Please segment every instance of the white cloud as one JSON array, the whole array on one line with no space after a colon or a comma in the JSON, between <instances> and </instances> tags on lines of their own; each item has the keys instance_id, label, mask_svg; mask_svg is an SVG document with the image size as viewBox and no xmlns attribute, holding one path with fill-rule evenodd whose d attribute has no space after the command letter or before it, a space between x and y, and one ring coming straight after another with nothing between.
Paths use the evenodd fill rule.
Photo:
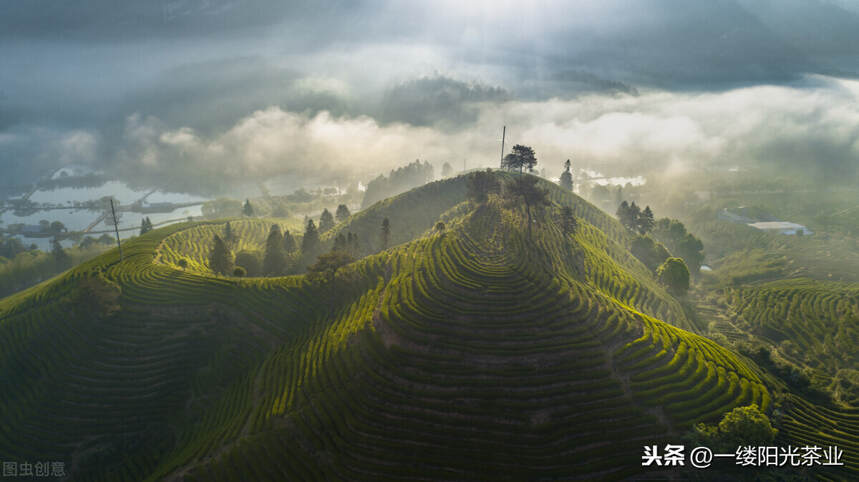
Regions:
<instances>
[{"instance_id":1,"label":"white cloud","mask_svg":"<svg viewBox=\"0 0 859 482\"><path fill-rule=\"evenodd\" d=\"M166 169L175 163L193 163L194 168L227 176L266 176L283 173L324 178L358 175L366 177L420 157L435 162L468 160L469 166L495 166L498 162L501 125L508 125L508 148L517 142L534 146L541 164L551 172L559 170L564 159L593 166L637 169L681 169L683 165L718 162L734 164L755 161L817 162L814 146L827 145L826 155L859 156L859 103L859 82L826 78L824 85L815 89L765 86L702 94L646 92L639 96L588 96L573 100L523 101L478 104L477 122L453 132L398 123L382 124L368 116L336 117L324 111L313 116L273 107L253 112L219 135L205 139L189 127L168 130L156 120L130 116L126 128L127 138L140 162L153 170Z\"/></svg>"}]
</instances>

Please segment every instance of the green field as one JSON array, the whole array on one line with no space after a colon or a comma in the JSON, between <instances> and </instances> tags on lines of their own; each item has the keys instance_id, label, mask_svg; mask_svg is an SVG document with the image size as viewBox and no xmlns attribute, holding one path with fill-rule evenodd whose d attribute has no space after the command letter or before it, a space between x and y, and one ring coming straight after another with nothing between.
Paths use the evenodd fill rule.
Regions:
<instances>
[{"instance_id":1,"label":"green field","mask_svg":"<svg viewBox=\"0 0 859 482\"><path fill-rule=\"evenodd\" d=\"M5 460L63 460L76 480L332 480L626 478L641 474L642 445L676 442L698 421L716 422L730 408L755 403L772 414L776 388L767 374L753 362L702 336L703 329L626 248L632 236L613 218L576 196L544 181L553 204L540 214L530 239L523 210L494 195L485 205L466 200L464 177L432 183L379 203L349 218L322 237L327 244L340 232L358 233L363 258L343 268L332 282L311 281L302 275L273 278L215 277L205 265L209 241L225 222L185 223L155 230L125 244L123 261L114 250L37 287L0 301L0 452ZM859 431L855 410L823 407L793 396L783 410L781 438L792 443L839 444L850 467L827 477L859 473L856 455ZM245 248L260 249L270 220L230 220ZM856 296L845 290L845 303L812 293L805 304L839 312ZM556 220L561 205L571 206L580 224L575 234L565 235ZM392 222L391 247L382 251L377 231L385 216ZM754 308L755 295L738 292L736 298ZM819 336L796 325L789 336ZM174 265L181 256L192 261L185 271Z\"/></svg>"}]
</instances>

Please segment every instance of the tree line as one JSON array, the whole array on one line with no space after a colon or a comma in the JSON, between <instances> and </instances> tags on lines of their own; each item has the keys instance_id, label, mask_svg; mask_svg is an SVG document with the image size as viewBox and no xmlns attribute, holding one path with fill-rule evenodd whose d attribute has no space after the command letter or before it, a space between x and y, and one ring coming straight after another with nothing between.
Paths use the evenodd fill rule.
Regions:
<instances>
[{"instance_id":1,"label":"tree line","mask_svg":"<svg viewBox=\"0 0 859 482\"><path fill-rule=\"evenodd\" d=\"M276 224L271 225L261 256L258 252L243 251L233 254L233 248L238 245L238 238L229 221L225 225L222 233L214 235L208 258L210 269L217 274L240 277L247 276L278 276L302 273L305 269L313 280L331 280L339 269L360 256L361 252L358 234L350 231L338 233L333 239L330 250L326 252L320 235L336 226L335 221L344 222L351 214L347 206L340 204L333 214L325 208L320 216L318 224L312 219L306 219L303 235L298 236ZM382 220L379 230L380 246L384 249L388 247L391 237L391 223L387 217ZM185 269L188 264L187 260L182 259L179 266Z\"/></svg>"}]
</instances>

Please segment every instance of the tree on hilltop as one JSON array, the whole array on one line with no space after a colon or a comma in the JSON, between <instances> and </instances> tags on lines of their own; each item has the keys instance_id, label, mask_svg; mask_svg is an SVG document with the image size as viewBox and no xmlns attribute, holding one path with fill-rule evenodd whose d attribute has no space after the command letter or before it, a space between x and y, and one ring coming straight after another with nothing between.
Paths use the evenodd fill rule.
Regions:
<instances>
[{"instance_id":1,"label":"tree on hilltop","mask_svg":"<svg viewBox=\"0 0 859 482\"><path fill-rule=\"evenodd\" d=\"M509 170L518 170L521 174L526 167L530 172L537 164L537 160L533 148L523 145L517 144L512 148L512 152L503 158L502 168Z\"/></svg>"}]
</instances>

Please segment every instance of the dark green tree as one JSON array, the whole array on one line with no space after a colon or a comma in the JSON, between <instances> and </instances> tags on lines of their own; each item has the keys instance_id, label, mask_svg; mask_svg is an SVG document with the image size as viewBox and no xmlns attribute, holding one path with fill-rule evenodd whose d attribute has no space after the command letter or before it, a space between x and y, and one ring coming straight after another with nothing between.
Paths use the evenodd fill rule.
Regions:
<instances>
[{"instance_id":1,"label":"dark green tree","mask_svg":"<svg viewBox=\"0 0 859 482\"><path fill-rule=\"evenodd\" d=\"M446 178L451 176L453 173L453 169L449 162L444 162L441 173L442 177Z\"/></svg>"},{"instance_id":2,"label":"dark green tree","mask_svg":"<svg viewBox=\"0 0 859 482\"><path fill-rule=\"evenodd\" d=\"M185 258L180 258L177 263L180 268L184 271L187 269L188 263L187 259Z\"/></svg>"},{"instance_id":3,"label":"dark green tree","mask_svg":"<svg viewBox=\"0 0 859 482\"><path fill-rule=\"evenodd\" d=\"M297 244L295 239L288 230L285 230L283 237L283 247L286 254L290 254L296 251L297 247Z\"/></svg>"},{"instance_id":4,"label":"dark green tree","mask_svg":"<svg viewBox=\"0 0 859 482\"><path fill-rule=\"evenodd\" d=\"M325 232L332 228L335 224L333 215L325 208L320 216L319 225L319 232Z\"/></svg>"},{"instance_id":5,"label":"dark green tree","mask_svg":"<svg viewBox=\"0 0 859 482\"><path fill-rule=\"evenodd\" d=\"M141 221L141 225L139 233L141 235L145 234L150 231L152 230L151 222L147 222L148 220L148 216L147 218L143 218Z\"/></svg>"},{"instance_id":6,"label":"dark green tree","mask_svg":"<svg viewBox=\"0 0 859 482\"><path fill-rule=\"evenodd\" d=\"M649 236L638 236L631 241L630 250L631 253L651 270L655 271L665 260L671 256L669 252L662 243L656 242Z\"/></svg>"},{"instance_id":7,"label":"dark green tree","mask_svg":"<svg viewBox=\"0 0 859 482\"><path fill-rule=\"evenodd\" d=\"M209 259L209 265L211 270L218 274L226 275L232 272L233 262L232 254L226 244L219 235L214 234L213 245L210 252Z\"/></svg>"},{"instance_id":8,"label":"dark green tree","mask_svg":"<svg viewBox=\"0 0 859 482\"><path fill-rule=\"evenodd\" d=\"M673 255L682 258L686 263L691 273L696 274L698 273L703 262L704 256L703 251L704 247L702 242L692 234L687 232L686 228L680 221L666 218L661 218L656 222L652 232L653 237L662 242Z\"/></svg>"},{"instance_id":9,"label":"dark green tree","mask_svg":"<svg viewBox=\"0 0 859 482\"><path fill-rule=\"evenodd\" d=\"M574 215L571 206L563 206L561 209L561 225L563 232L567 235L574 234L578 228L578 222Z\"/></svg>"},{"instance_id":10,"label":"dark green tree","mask_svg":"<svg viewBox=\"0 0 859 482\"><path fill-rule=\"evenodd\" d=\"M62 246L57 238L52 239L52 253L56 267L58 271L64 270L70 268L72 264L72 260L71 258Z\"/></svg>"},{"instance_id":11,"label":"dark green tree","mask_svg":"<svg viewBox=\"0 0 859 482\"><path fill-rule=\"evenodd\" d=\"M636 222L638 232L642 235L646 234L652 230L655 224L654 215L651 209L648 205L640 214Z\"/></svg>"},{"instance_id":12,"label":"dark green tree","mask_svg":"<svg viewBox=\"0 0 859 482\"><path fill-rule=\"evenodd\" d=\"M235 256L235 265L240 266L245 269L246 276L259 276L263 274L262 266L258 252L245 250L238 252Z\"/></svg>"},{"instance_id":13,"label":"dark green tree","mask_svg":"<svg viewBox=\"0 0 859 482\"><path fill-rule=\"evenodd\" d=\"M751 446L755 447L771 445L778 434L778 430L773 427L768 416L760 410L756 404L746 406L737 407L726 413L718 425L696 424L695 431L704 444L718 450L725 451L733 451L739 446Z\"/></svg>"},{"instance_id":14,"label":"dark green tree","mask_svg":"<svg viewBox=\"0 0 859 482\"><path fill-rule=\"evenodd\" d=\"M234 240L234 234L231 228L231 224L228 220L225 225L224 236L224 240L228 243L232 243Z\"/></svg>"},{"instance_id":15,"label":"dark green tree","mask_svg":"<svg viewBox=\"0 0 859 482\"><path fill-rule=\"evenodd\" d=\"M630 207L627 201L623 200L620 204L616 212L616 215L620 223L624 226L628 228L633 225L633 221L631 218L631 214Z\"/></svg>"},{"instance_id":16,"label":"dark green tree","mask_svg":"<svg viewBox=\"0 0 859 482\"><path fill-rule=\"evenodd\" d=\"M311 260L317 256L320 248L320 240L319 233L312 219L308 219L305 230L304 235L302 239L301 250L302 257L308 260Z\"/></svg>"},{"instance_id":17,"label":"dark green tree","mask_svg":"<svg viewBox=\"0 0 859 482\"><path fill-rule=\"evenodd\" d=\"M270 227L270 232L266 241L266 245L264 253L263 264L263 270L266 275L271 276L278 276L284 273L286 266L286 257L283 245L283 237L281 233L280 228L276 223Z\"/></svg>"},{"instance_id":18,"label":"dark green tree","mask_svg":"<svg viewBox=\"0 0 859 482\"><path fill-rule=\"evenodd\" d=\"M243 215L247 217L253 217L254 215L254 211L253 207L250 202L247 198L243 206L242 211Z\"/></svg>"},{"instance_id":19,"label":"dark green tree","mask_svg":"<svg viewBox=\"0 0 859 482\"><path fill-rule=\"evenodd\" d=\"M684 295L689 288L690 277L688 269L685 263L681 258L673 257L669 257L657 269L656 274L660 282L667 287L669 291L676 295Z\"/></svg>"},{"instance_id":20,"label":"dark green tree","mask_svg":"<svg viewBox=\"0 0 859 482\"><path fill-rule=\"evenodd\" d=\"M53 234L59 234L63 233L67 231L67 229L62 222L58 221L54 221L50 223L50 232ZM150 224L150 230L151 228L151 222Z\"/></svg>"},{"instance_id":21,"label":"dark green tree","mask_svg":"<svg viewBox=\"0 0 859 482\"><path fill-rule=\"evenodd\" d=\"M467 180L467 194L468 198L473 200L478 203L487 202L489 194L498 193L500 189L500 183L494 174L490 170L484 171L474 172L468 175Z\"/></svg>"},{"instance_id":22,"label":"dark green tree","mask_svg":"<svg viewBox=\"0 0 859 482\"><path fill-rule=\"evenodd\" d=\"M351 214L349 208L345 204L341 204L337 207L335 215L338 222L342 222L346 220Z\"/></svg>"},{"instance_id":23,"label":"dark green tree","mask_svg":"<svg viewBox=\"0 0 859 482\"><path fill-rule=\"evenodd\" d=\"M391 230L389 218L385 217L382 222L381 231L382 249L387 249L388 245L390 241Z\"/></svg>"},{"instance_id":24,"label":"dark green tree","mask_svg":"<svg viewBox=\"0 0 859 482\"><path fill-rule=\"evenodd\" d=\"M510 198L521 201L524 205L527 217L529 239L532 239L532 225L533 221L532 214L532 209L541 209L550 204L548 197L548 191L538 186L538 178L533 176L518 176L506 184L506 193Z\"/></svg>"},{"instance_id":25,"label":"dark green tree","mask_svg":"<svg viewBox=\"0 0 859 482\"><path fill-rule=\"evenodd\" d=\"M445 223L440 221L435 225L435 230L441 232L443 232L445 229Z\"/></svg>"},{"instance_id":26,"label":"dark green tree","mask_svg":"<svg viewBox=\"0 0 859 482\"><path fill-rule=\"evenodd\" d=\"M353 261L353 259L348 253L341 251L334 251L323 254L318 257L316 262L308 268L309 277L314 280L329 282L333 281L339 269Z\"/></svg>"},{"instance_id":27,"label":"dark green tree","mask_svg":"<svg viewBox=\"0 0 859 482\"><path fill-rule=\"evenodd\" d=\"M518 170L521 174L524 169L531 170L536 166L537 162L533 148L523 145L516 144L512 149L512 152L503 158L502 168L509 170Z\"/></svg>"},{"instance_id":28,"label":"dark green tree","mask_svg":"<svg viewBox=\"0 0 859 482\"><path fill-rule=\"evenodd\" d=\"M564 171L560 177L560 186L566 190L573 191L573 181L571 171L571 165L569 159L564 162Z\"/></svg>"}]
</instances>

